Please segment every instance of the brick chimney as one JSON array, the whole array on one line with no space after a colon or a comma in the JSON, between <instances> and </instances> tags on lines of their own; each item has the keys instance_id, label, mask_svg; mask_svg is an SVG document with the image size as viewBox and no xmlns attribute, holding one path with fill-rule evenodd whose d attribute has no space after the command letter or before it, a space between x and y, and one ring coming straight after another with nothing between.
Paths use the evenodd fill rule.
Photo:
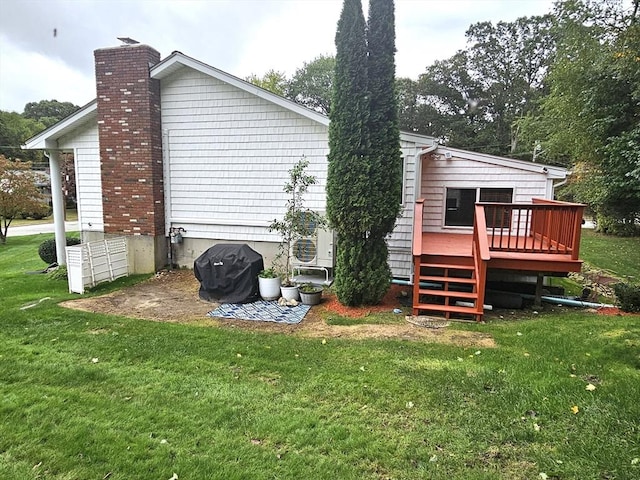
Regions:
<instances>
[{"instance_id":1,"label":"brick chimney","mask_svg":"<svg viewBox=\"0 0 640 480\"><path fill-rule=\"evenodd\" d=\"M164 216L164 201L159 80L150 79L149 69L160 61L160 53L147 45L137 44L96 50L94 54L95 58L97 96L97 108L101 167L104 227L105 236L129 236L129 252L134 256L132 264L134 272L154 271L166 262L166 248Z\"/></svg>"}]
</instances>

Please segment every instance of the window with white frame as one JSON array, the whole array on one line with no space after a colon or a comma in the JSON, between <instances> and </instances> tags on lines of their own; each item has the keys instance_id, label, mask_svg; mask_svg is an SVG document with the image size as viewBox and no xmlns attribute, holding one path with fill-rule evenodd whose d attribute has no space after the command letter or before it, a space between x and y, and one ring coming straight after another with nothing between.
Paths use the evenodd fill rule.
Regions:
<instances>
[{"instance_id":1,"label":"window with white frame","mask_svg":"<svg viewBox=\"0 0 640 480\"><path fill-rule=\"evenodd\" d=\"M446 188L445 216L445 226L456 227L473 227L475 208L475 202L511 203L513 198L513 188Z\"/></svg>"}]
</instances>

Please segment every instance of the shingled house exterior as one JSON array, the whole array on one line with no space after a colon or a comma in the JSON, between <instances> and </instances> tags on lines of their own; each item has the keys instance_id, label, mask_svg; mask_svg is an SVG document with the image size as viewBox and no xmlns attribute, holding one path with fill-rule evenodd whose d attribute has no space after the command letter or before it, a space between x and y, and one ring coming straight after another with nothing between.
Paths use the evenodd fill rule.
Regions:
<instances>
[{"instance_id":1,"label":"shingled house exterior","mask_svg":"<svg viewBox=\"0 0 640 480\"><path fill-rule=\"evenodd\" d=\"M174 262L190 266L198 255L215 243L246 243L264 255L267 262L274 256L279 238L267 228L270 221L283 215L286 200L282 188L290 168L303 156L310 162L308 171L319 179L306 196L306 207L324 212L327 166L329 118L176 51L162 61L159 53L149 46L138 44L96 50L95 55L97 99L25 143L24 149L44 149L50 158L56 238L64 238L62 198L54 181L62 152L74 153L79 223L83 242L115 236L127 236L131 271L152 272L167 264L167 238L171 229L182 228L184 241L175 251ZM393 276L414 285L414 312L462 313L481 318L487 272L494 270L557 274L580 270L578 255L582 206L553 201L555 186L566 179L566 169L443 147L430 137L401 132L401 147L404 162L402 212L388 241ZM319 239L316 252L299 266L331 268L333 240ZM456 306L459 299L472 304L471 308ZM57 256L64 263L62 247Z\"/></svg>"}]
</instances>

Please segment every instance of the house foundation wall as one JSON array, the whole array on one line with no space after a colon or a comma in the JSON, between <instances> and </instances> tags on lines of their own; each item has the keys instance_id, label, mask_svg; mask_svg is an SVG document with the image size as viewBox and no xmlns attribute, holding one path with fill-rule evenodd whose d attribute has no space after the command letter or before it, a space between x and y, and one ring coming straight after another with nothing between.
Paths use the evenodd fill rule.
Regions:
<instances>
[{"instance_id":1,"label":"house foundation wall","mask_svg":"<svg viewBox=\"0 0 640 480\"><path fill-rule=\"evenodd\" d=\"M174 254L173 263L181 267L193 268L193 263L201 254L214 245L219 244L246 244L263 256L264 264L265 268L270 268L278 250L278 243L274 242L250 242L222 240L185 238L181 244L173 244L173 250Z\"/></svg>"}]
</instances>

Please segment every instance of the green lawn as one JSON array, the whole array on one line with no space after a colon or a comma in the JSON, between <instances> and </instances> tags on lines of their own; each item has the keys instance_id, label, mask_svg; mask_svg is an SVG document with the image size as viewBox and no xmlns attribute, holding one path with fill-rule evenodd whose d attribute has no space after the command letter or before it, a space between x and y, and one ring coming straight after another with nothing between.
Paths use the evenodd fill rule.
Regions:
<instances>
[{"instance_id":1,"label":"green lawn","mask_svg":"<svg viewBox=\"0 0 640 480\"><path fill-rule=\"evenodd\" d=\"M627 316L606 317L577 310L542 314L523 320L480 325L456 324L449 328L489 332L495 337L497 348L468 348L406 341L317 339L198 326L158 323L66 310L55 304L71 296L64 281L24 273L44 266L36 254L41 237L12 237L0 251L0 479L169 479L175 474L184 479L640 479L640 318Z\"/></svg>"},{"instance_id":2,"label":"green lawn","mask_svg":"<svg viewBox=\"0 0 640 480\"><path fill-rule=\"evenodd\" d=\"M635 282L640 282L640 237L630 237L622 238L607 236L588 229L582 229L580 257L587 263L614 273L617 277Z\"/></svg>"},{"instance_id":3,"label":"green lawn","mask_svg":"<svg viewBox=\"0 0 640 480\"><path fill-rule=\"evenodd\" d=\"M19 226L23 226L43 224L53 223L53 218L54 217L50 216L39 220L15 218L17 219L12 220L11 224L9 228ZM65 221L78 221L77 211L74 209L67 209Z\"/></svg>"}]
</instances>

